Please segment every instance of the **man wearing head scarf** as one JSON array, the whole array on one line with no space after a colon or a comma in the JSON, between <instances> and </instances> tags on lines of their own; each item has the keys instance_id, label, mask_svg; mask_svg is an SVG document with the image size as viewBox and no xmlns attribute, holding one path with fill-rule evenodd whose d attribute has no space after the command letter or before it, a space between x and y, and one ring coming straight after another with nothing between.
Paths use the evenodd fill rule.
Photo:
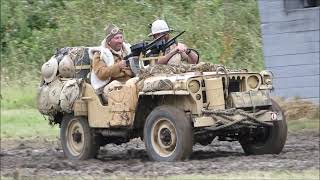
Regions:
<instances>
[{"instance_id":1,"label":"man wearing head scarf","mask_svg":"<svg viewBox=\"0 0 320 180\"><path fill-rule=\"evenodd\" d=\"M112 24L105 28L106 34L105 39L101 42L101 46L98 48L89 49L91 57L93 53L92 61L91 84L95 90L97 94L102 94L103 99L107 102L107 94L116 86L120 86L133 76L132 72L123 59L126 55L130 54L130 45L124 42L123 30Z\"/></svg>"},{"instance_id":2,"label":"man wearing head scarf","mask_svg":"<svg viewBox=\"0 0 320 180\"><path fill-rule=\"evenodd\" d=\"M198 62L199 56L195 52L188 48L185 44L181 43L176 43L167 48L163 56L159 58L157 63L160 64L175 64L175 65L179 64L183 61L192 64L197 64ZM170 32L173 31L164 20L158 19L151 24L151 33L148 35L153 37L155 39L165 34L163 38L166 42L170 39Z\"/></svg>"}]
</instances>

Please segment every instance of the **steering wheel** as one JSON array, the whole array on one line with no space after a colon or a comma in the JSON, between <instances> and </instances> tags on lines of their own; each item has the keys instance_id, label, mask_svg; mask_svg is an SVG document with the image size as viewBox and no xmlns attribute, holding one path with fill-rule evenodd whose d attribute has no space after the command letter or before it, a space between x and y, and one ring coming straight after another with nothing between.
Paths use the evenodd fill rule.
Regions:
<instances>
[{"instance_id":1,"label":"steering wheel","mask_svg":"<svg viewBox=\"0 0 320 180\"><path fill-rule=\"evenodd\" d=\"M190 50L188 51L193 51L196 55L197 53L197 58L198 56L196 64L200 63L199 62L200 56L198 51L194 49L190 48L188 48L187 51Z\"/></svg>"}]
</instances>

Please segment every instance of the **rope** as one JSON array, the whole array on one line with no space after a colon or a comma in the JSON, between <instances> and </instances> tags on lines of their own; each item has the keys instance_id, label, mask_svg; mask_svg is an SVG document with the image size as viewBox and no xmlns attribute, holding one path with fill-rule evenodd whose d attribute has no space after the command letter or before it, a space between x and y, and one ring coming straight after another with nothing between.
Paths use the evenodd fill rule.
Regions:
<instances>
[{"instance_id":1,"label":"rope","mask_svg":"<svg viewBox=\"0 0 320 180\"><path fill-rule=\"evenodd\" d=\"M228 124L223 125L216 127L210 127L204 129L215 131L229 127L235 124L237 124L247 119L245 118L241 119L240 119L232 122Z\"/></svg>"},{"instance_id":2,"label":"rope","mask_svg":"<svg viewBox=\"0 0 320 180\"><path fill-rule=\"evenodd\" d=\"M202 112L207 115L211 116L213 118L218 121L217 123L222 125L220 125L216 127L208 127L204 129L215 131L227 128L237 124L261 125L268 126L273 126L273 124L258 120L255 116L259 116L267 112L267 110L261 110L256 113L254 113L254 115L249 114L242 110L233 108L232 109L224 110L214 110L202 109ZM239 119L238 120L231 117L236 115L240 115L243 117ZM218 120L218 117L222 118L224 120Z\"/></svg>"}]
</instances>

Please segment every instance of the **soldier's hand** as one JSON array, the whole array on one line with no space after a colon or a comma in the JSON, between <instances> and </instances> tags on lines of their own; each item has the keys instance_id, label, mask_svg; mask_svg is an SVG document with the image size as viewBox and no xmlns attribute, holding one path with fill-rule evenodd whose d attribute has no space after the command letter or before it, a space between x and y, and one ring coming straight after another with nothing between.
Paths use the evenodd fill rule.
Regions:
<instances>
[{"instance_id":1,"label":"soldier's hand","mask_svg":"<svg viewBox=\"0 0 320 180\"><path fill-rule=\"evenodd\" d=\"M181 43L178 43L178 44L175 49L176 49L176 52L179 53L185 52L187 50L187 46Z\"/></svg>"},{"instance_id":2,"label":"soldier's hand","mask_svg":"<svg viewBox=\"0 0 320 180\"><path fill-rule=\"evenodd\" d=\"M124 69L127 68L127 65L125 60L121 60L118 64L120 69Z\"/></svg>"},{"instance_id":3,"label":"soldier's hand","mask_svg":"<svg viewBox=\"0 0 320 180\"><path fill-rule=\"evenodd\" d=\"M100 51L96 51L94 52L93 53L93 59L100 58Z\"/></svg>"}]
</instances>

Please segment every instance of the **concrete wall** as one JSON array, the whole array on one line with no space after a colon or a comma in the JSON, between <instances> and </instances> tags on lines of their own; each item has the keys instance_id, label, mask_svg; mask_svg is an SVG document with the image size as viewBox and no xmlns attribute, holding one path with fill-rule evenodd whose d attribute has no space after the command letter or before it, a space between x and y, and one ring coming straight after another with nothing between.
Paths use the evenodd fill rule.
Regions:
<instances>
[{"instance_id":1,"label":"concrete wall","mask_svg":"<svg viewBox=\"0 0 320 180\"><path fill-rule=\"evenodd\" d=\"M319 37L320 31L320 7L289 9L285 8L284 0L259 0L258 2L261 21L261 28L263 40L263 47L265 63L265 68L272 71L275 75L274 82L275 90L272 95L287 97L298 97L319 103L319 80L320 82L319 73L319 57L319 48L320 41Z\"/></svg>"}]
</instances>

